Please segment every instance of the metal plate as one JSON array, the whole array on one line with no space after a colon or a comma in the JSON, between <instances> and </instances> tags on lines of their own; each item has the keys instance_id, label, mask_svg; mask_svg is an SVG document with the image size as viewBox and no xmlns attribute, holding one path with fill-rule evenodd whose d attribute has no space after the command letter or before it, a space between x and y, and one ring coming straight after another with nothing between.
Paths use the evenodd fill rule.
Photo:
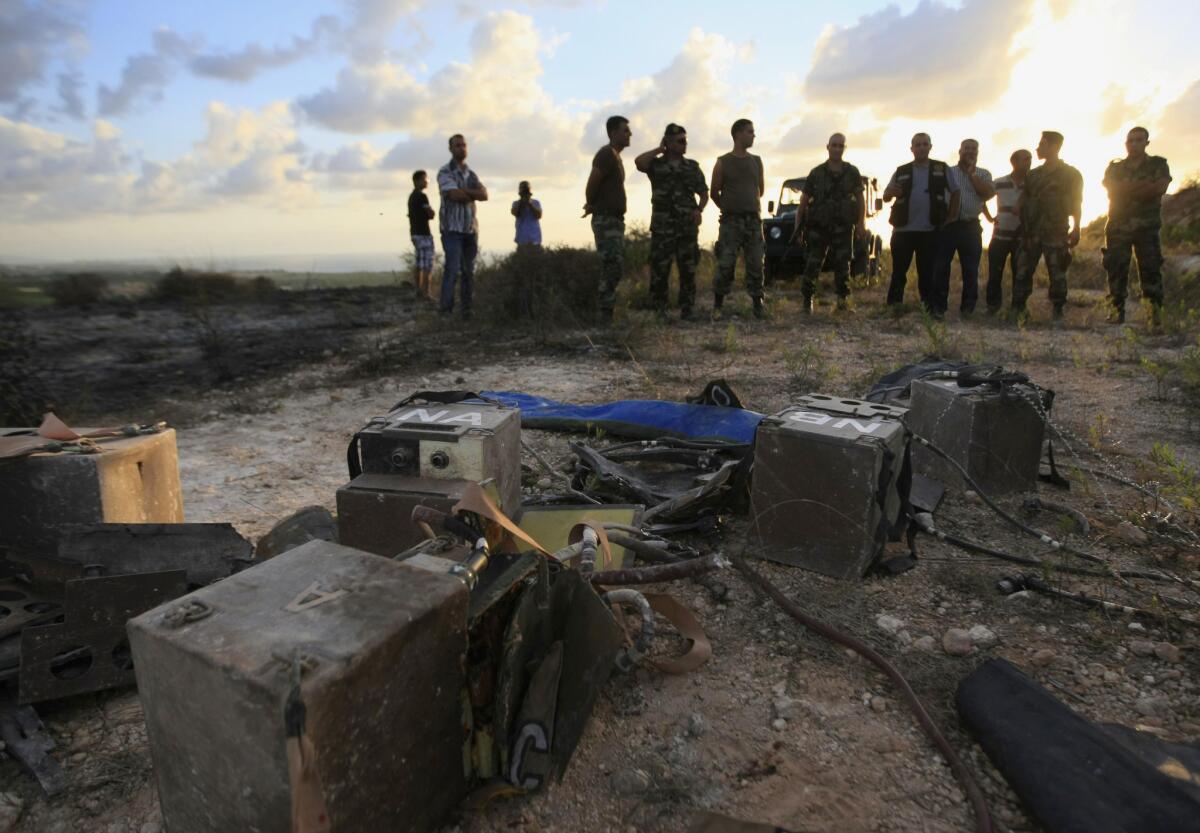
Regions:
<instances>
[{"instance_id":1,"label":"metal plate","mask_svg":"<svg viewBox=\"0 0 1200 833\"><path fill-rule=\"evenodd\" d=\"M253 547L228 523L179 523L175 524L96 524L72 528L65 533L58 546L58 557L60 561L99 566L99 575L141 574L153 571L186 570L189 586L202 586L224 578L253 563Z\"/></svg>"},{"instance_id":2,"label":"metal plate","mask_svg":"<svg viewBox=\"0 0 1200 833\"><path fill-rule=\"evenodd\" d=\"M48 796L55 796L66 788L66 777L58 763L50 753L56 746L33 707L17 705L0 690L0 739L6 744L6 751L24 766L38 781Z\"/></svg>"},{"instance_id":3,"label":"metal plate","mask_svg":"<svg viewBox=\"0 0 1200 833\"><path fill-rule=\"evenodd\" d=\"M14 582L0 582L0 639L21 631L24 627L49 623L62 614L62 600Z\"/></svg>"},{"instance_id":4,"label":"metal plate","mask_svg":"<svg viewBox=\"0 0 1200 833\"><path fill-rule=\"evenodd\" d=\"M187 592L186 571L179 570L135 575L79 579L67 583L64 604L65 621L61 624L25 628L22 635L18 701L22 705L135 683L133 665L124 626L130 618Z\"/></svg>"}]
</instances>

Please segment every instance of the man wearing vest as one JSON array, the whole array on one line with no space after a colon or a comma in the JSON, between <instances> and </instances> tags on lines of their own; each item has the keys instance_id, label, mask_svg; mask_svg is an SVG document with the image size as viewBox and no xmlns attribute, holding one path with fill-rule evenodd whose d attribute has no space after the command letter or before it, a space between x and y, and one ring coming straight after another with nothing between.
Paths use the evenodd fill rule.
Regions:
<instances>
[{"instance_id":1,"label":"man wearing vest","mask_svg":"<svg viewBox=\"0 0 1200 833\"><path fill-rule=\"evenodd\" d=\"M959 203L956 183L950 178L947 163L929 158L932 145L928 133L914 134L911 143L913 162L898 167L883 194L883 201L895 200L888 219L894 230L891 238L892 274L886 301L897 313L902 307L908 269L915 255L917 267L919 296L923 305L934 317L941 318L945 312L945 301L940 301L934 288L934 272L939 232L948 216L957 216Z\"/></svg>"},{"instance_id":2,"label":"man wearing vest","mask_svg":"<svg viewBox=\"0 0 1200 833\"><path fill-rule=\"evenodd\" d=\"M950 216L941 234L935 273L935 290L938 300L938 307L944 311L949 306L950 274L955 253L959 258L962 280L960 315L970 317L974 312L978 297L978 274L982 251L982 229L979 217L985 202L995 194L990 172L977 166L979 145L977 140L965 139L960 144L958 164L949 169L950 177L959 194L959 211Z\"/></svg>"},{"instance_id":3,"label":"man wearing vest","mask_svg":"<svg viewBox=\"0 0 1200 833\"><path fill-rule=\"evenodd\" d=\"M650 265L651 269L650 295L660 321L668 321L670 271L673 262L678 265L680 319L687 321L692 320L695 294L695 272L699 255L698 232L703 210L709 200L708 187L703 173L697 161L683 157L687 147L686 129L674 123L667 125L661 144L635 158L635 167L649 177L652 189Z\"/></svg>"},{"instance_id":4,"label":"man wearing vest","mask_svg":"<svg viewBox=\"0 0 1200 833\"><path fill-rule=\"evenodd\" d=\"M732 124L733 150L717 159L711 177L711 199L721 211L717 247L717 273L714 283L714 304L712 316L714 321L722 319L722 303L733 285L738 249L744 252L746 290L752 299L755 318L765 318L763 299L763 276L764 246L760 211L761 199L765 190L762 158L748 152L755 139L753 123L747 119L739 119Z\"/></svg>"},{"instance_id":5,"label":"man wearing vest","mask_svg":"<svg viewBox=\"0 0 1200 833\"><path fill-rule=\"evenodd\" d=\"M810 314L822 264L828 255L834 275L838 311L848 311L849 273L855 234L860 238L867 236L862 178L857 168L842 159L846 143L844 135L836 132L827 142L828 160L811 170L805 180L801 197L795 216L793 239L797 239L803 227L806 250L806 263L802 285L803 302L802 314Z\"/></svg>"},{"instance_id":6,"label":"man wearing vest","mask_svg":"<svg viewBox=\"0 0 1200 833\"><path fill-rule=\"evenodd\" d=\"M1129 271L1132 256L1136 251L1142 294L1151 304L1151 327L1160 325L1163 294L1161 271L1163 260L1159 235L1161 224L1161 199L1172 180L1166 158L1146 154L1149 135L1144 127L1134 127L1128 132L1125 144L1128 156L1123 160L1115 160L1107 168L1103 183L1109 195L1110 207L1105 231L1106 239L1103 262L1108 275L1110 322L1123 324Z\"/></svg>"},{"instance_id":7,"label":"man wearing vest","mask_svg":"<svg viewBox=\"0 0 1200 833\"><path fill-rule=\"evenodd\" d=\"M602 262L602 274L598 300L599 317L602 323L612 322L616 290L623 273L624 223L626 196L624 186L624 170L620 155L622 150L629 146L632 134L628 119L622 116L612 116L606 120L606 130L610 141L596 153L586 186L583 216L592 215L591 225L597 250Z\"/></svg>"},{"instance_id":8,"label":"man wearing vest","mask_svg":"<svg viewBox=\"0 0 1200 833\"><path fill-rule=\"evenodd\" d=\"M997 209L994 217L989 213L985 203L983 213L993 225L993 233L988 249L988 277L986 291L987 312L990 316L998 313L1003 303L1003 281L1006 264L1010 264L1014 285L1018 266L1020 224L1017 207L1032 160L1032 155L1028 150L1022 149L1014 152L1010 157L1012 172L995 180L994 184Z\"/></svg>"},{"instance_id":9,"label":"man wearing vest","mask_svg":"<svg viewBox=\"0 0 1200 833\"><path fill-rule=\"evenodd\" d=\"M1049 293L1055 321L1062 321L1068 291L1067 272L1071 259L1071 249L1079 243L1083 179L1077 170L1058 158L1064 140L1062 134L1052 131L1044 131L1036 151L1043 164L1028 174L1019 205L1022 233L1022 242L1017 275L1014 280L1012 311L1018 321L1028 320L1026 304L1032 292L1034 272L1044 256L1049 276Z\"/></svg>"}]
</instances>

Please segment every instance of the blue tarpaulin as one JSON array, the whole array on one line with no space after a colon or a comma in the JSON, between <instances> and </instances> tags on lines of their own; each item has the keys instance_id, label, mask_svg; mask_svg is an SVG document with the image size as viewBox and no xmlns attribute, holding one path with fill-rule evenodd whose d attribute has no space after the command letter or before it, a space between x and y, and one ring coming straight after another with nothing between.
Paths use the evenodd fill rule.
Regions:
<instances>
[{"instance_id":1,"label":"blue tarpaulin","mask_svg":"<svg viewBox=\"0 0 1200 833\"><path fill-rule=\"evenodd\" d=\"M654 439L664 437L701 441L716 441L748 444L753 442L757 426L765 415L738 408L654 400L625 400L589 405L570 404L518 392L504 391L481 391L480 396L520 409L522 427L547 430L582 431L601 429L612 436L635 439Z\"/></svg>"}]
</instances>

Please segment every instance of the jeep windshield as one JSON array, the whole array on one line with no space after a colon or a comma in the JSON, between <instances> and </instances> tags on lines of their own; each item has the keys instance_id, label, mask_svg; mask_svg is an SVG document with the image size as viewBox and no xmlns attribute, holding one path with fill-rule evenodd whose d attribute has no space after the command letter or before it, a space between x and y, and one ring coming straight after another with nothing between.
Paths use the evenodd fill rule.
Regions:
<instances>
[{"instance_id":1,"label":"jeep windshield","mask_svg":"<svg viewBox=\"0 0 1200 833\"><path fill-rule=\"evenodd\" d=\"M785 180L781 187L776 216L781 216L789 214L794 214L800 201L805 178Z\"/></svg>"}]
</instances>

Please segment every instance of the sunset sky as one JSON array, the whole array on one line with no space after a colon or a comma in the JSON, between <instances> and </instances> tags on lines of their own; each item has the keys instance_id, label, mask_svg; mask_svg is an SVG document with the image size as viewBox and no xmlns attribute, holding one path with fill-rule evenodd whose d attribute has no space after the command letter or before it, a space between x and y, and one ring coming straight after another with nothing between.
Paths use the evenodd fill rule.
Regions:
<instances>
[{"instance_id":1,"label":"sunset sky","mask_svg":"<svg viewBox=\"0 0 1200 833\"><path fill-rule=\"evenodd\" d=\"M1034 146L1042 128L1066 134L1063 157L1085 175L1085 221L1107 209L1100 181L1107 160L1122 155L1124 131L1138 123L1151 130L1150 152L1168 156L1177 186L1200 167L1200 3L1057 0L774 2L527 0L523 2L392 0L0 0L0 262L145 258L229 267L253 263L256 256L374 253L382 264L409 249L405 204L414 168L435 170L447 161L446 137L462 131L470 143L469 161L493 197L480 208L481 246L496 251L512 245L511 203L519 180L528 178L544 207L547 243L590 244L588 224L579 218L590 157L605 141L603 119L615 112L630 117L635 137L626 160L631 222L649 218L649 190L631 157L655 145L668 121L682 123L705 173L729 144L729 124L738 117L754 118L772 199L783 177L801 175L823 158L827 134L838 129L848 135L847 159L881 180L909 157L909 136L920 129L933 135L934 157L954 161L959 140L971 136L981 141L980 163L1000 176L1013 149ZM701 239L715 238L716 212L708 211Z\"/></svg>"}]
</instances>

